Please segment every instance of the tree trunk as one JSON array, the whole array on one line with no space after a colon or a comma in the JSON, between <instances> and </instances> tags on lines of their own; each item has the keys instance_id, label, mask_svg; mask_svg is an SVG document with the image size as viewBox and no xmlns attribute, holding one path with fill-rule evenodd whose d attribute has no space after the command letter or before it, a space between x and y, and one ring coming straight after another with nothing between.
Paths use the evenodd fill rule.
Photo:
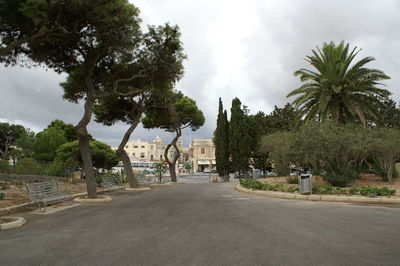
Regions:
<instances>
[{"instance_id":1,"label":"tree trunk","mask_svg":"<svg viewBox=\"0 0 400 266\"><path fill-rule=\"evenodd\" d=\"M87 132L86 127L83 128L78 125L76 128L77 133L79 138L79 147L82 159L83 165L86 181L87 188L88 198L96 198L97 196L96 186L96 182L95 178L93 174L93 165L92 158L90 150L88 133ZM86 134L84 133L80 133L82 132L86 132Z\"/></svg>"},{"instance_id":2,"label":"tree trunk","mask_svg":"<svg viewBox=\"0 0 400 266\"><path fill-rule=\"evenodd\" d=\"M133 172L131 162L129 157L124 148L130 137L132 133L137 126L140 120L141 114L143 113L139 112L140 114L137 115L132 119L133 121L131 125L127 131L125 133L123 139L122 139L116 152L117 156L121 159L127 179L131 188L139 187L138 186L138 182Z\"/></svg>"},{"instance_id":3,"label":"tree trunk","mask_svg":"<svg viewBox=\"0 0 400 266\"><path fill-rule=\"evenodd\" d=\"M97 198L96 183L95 178L93 174L93 163L89 143L89 135L87 130L87 126L91 119L92 111L95 100L94 93L94 89L90 89L91 86L93 86L91 79L91 74L85 78L85 82L88 89L86 100L84 106L84 115L75 128L79 141L79 147L82 159L85 175L87 188L88 198Z\"/></svg>"},{"instance_id":4,"label":"tree trunk","mask_svg":"<svg viewBox=\"0 0 400 266\"><path fill-rule=\"evenodd\" d=\"M128 155L125 150L120 151L122 152L117 153L118 156L121 160L123 164L124 169L126 176L127 179L131 188L139 187L138 186L138 182L133 172L130 159Z\"/></svg>"},{"instance_id":5,"label":"tree trunk","mask_svg":"<svg viewBox=\"0 0 400 266\"><path fill-rule=\"evenodd\" d=\"M177 182L176 171L176 167L175 169L176 164L175 162L169 165L169 170L171 178L171 182Z\"/></svg>"},{"instance_id":6,"label":"tree trunk","mask_svg":"<svg viewBox=\"0 0 400 266\"><path fill-rule=\"evenodd\" d=\"M177 182L176 171L175 169L176 163L180 156L180 152L176 144L178 140L181 135L181 129L177 129L176 131L176 135L169 145L168 144L165 150L164 155L165 159L169 166L169 169L171 178L171 182ZM170 161L168 156L168 152L169 150L172 146L174 147L176 151L173 161Z\"/></svg>"}]
</instances>

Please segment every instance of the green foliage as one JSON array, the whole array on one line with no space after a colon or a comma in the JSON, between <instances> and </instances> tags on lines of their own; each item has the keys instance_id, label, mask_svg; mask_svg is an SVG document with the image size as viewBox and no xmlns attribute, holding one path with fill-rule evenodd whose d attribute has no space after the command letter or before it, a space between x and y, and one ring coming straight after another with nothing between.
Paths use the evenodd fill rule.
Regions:
<instances>
[{"instance_id":1,"label":"green foliage","mask_svg":"<svg viewBox=\"0 0 400 266\"><path fill-rule=\"evenodd\" d=\"M312 193L315 194L346 194L346 189L338 187L333 187L329 185L313 185L312 188Z\"/></svg>"},{"instance_id":2,"label":"green foliage","mask_svg":"<svg viewBox=\"0 0 400 266\"><path fill-rule=\"evenodd\" d=\"M17 161L16 168L15 170L16 174L29 175L38 175L43 173L43 166L35 160L31 158L24 158Z\"/></svg>"},{"instance_id":3,"label":"green foliage","mask_svg":"<svg viewBox=\"0 0 400 266\"><path fill-rule=\"evenodd\" d=\"M186 162L184 165L184 169L187 170L191 170L192 169L192 165L191 162Z\"/></svg>"},{"instance_id":4,"label":"green foliage","mask_svg":"<svg viewBox=\"0 0 400 266\"><path fill-rule=\"evenodd\" d=\"M71 124L66 124L64 121L60 120L53 120L48 126L46 129L55 128L62 130L66 139L66 142L71 142L77 140L78 140L78 136L73 125ZM88 138L93 139L91 136Z\"/></svg>"},{"instance_id":5,"label":"green foliage","mask_svg":"<svg viewBox=\"0 0 400 266\"><path fill-rule=\"evenodd\" d=\"M380 188L374 187L354 187L348 188L334 187L327 185L312 185L312 194L321 194L352 195L359 194L365 196L371 197L382 196L387 196L389 197L395 195L396 191L385 187ZM276 191L287 192L295 193L300 191L300 187L298 185L286 186L280 183L274 184L263 183L259 181L250 178L240 179L240 184L244 187L249 189L264 190Z\"/></svg>"},{"instance_id":6,"label":"green foliage","mask_svg":"<svg viewBox=\"0 0 400 266\"><path fill-rule=\"evenodd\" d=\"M300 167L305 167L311 169L314 174L321 174L326 181L336 186L345 186L351 183L356 179L362 171L374 172L381 175L383 180L391 182L396 175L394 169L394 165L400 158L400 131L396 129L374 128L363 128L350 124L339 126L332 122L318 123L314 123L310 122L300 127L297 131L292 133L284 132L276 133L264 136L261 142L261 151L269 154L269 158L274 164L278 175L288 175L290 164L294 164Z\"/></svg>"},{"instance_id":7,"label":"green foliage","mask_svg":"<svg viewBox=\"0 0 400 266\"><path fill-rule=\"evenodd\" d=\"M375 172L382 175L383 180L387 181L392 182L394 177L396 177L396 174L394 166L396 162L400 161L400 131L396 129L380 128L369 131L369 142L368 149L373 159L372 167L373 165Z\"/></svg>"},{"instance_id":8,"label":"green foliage","mask_svg":"<svg viewBox=\"0 0 400 266\"><path fill-rule=\"evenodd\" d=\"M199 110L194 100L184 95L180 92L175 92L165 103L164 108L153 108L147 111L145 116L142 120L144 128L160 128L165 130L168 132L175 132L184 128L190 128L194 131L201 127L204 124L205 120L204 116L201 110Z\"/></svg>"},{"instance_id":9,"label":"green foliage","mask_svg":"<svg viewBox=\"0 0 400 266\"><path fill-rule=\"evenodd\" d=\"M361 195L370 196L368 197L383 196L393 196L396 192L396 190L393 190L386 187L379 188L375 187L363 187L359 188L356 188L356 189Z\"/></svg>"},{"instance_id":10,"label":"green foliage","mask_svg":"<svg viewBox=\"0 0 400 266\"><path fill-rule=\"evenodd\" d=\"M96 182L97 186L101 186L102 182L103 182L103 178L102 175L96 174L95 177Z\"/></svg>"},{"instance_id":11,"label":"green foliage","mask_svg":"<svg viewBox=\"0 0 400 266\"><path fill-rule=\"evenodd\" d=\"M4 200L5 198L5 193L4 192L0 192L0 200Z\"/></svg>"},{"instance_id":12,"label":"green foliage","mask_svg":"<svg viewBox=\"0 0 400 266\"><path fill-rule=\"evenodd\" d=\"M248 144L252 143L250 132L250 120L248 117L248 109L244 106L242 109L240 100L237 97L232 100L231 112L231 116L229 124L229 147L231 158L231 162L232 170L237 171L242 171L244 174L249 168L251 154L251 150L252 146Z\"/></svg>"},{"instance_id":13,"label":"green foliage","mask_svg":"<svg viewBox=\"0 0 400 266\"><path fill-rule=\"evenodd\" d=\"M381 71L376 69L369 69L364 66L375 59L372 57L366 57L357 62L353 62L354 58L358 54L357 47L352 50L349 49L349 45L342 42L337 46L332 42L328 44L324 43L322 49L312 50L313 55L307 56L306 60L317 70L300 69L293 74L299 77L304 84L299 88L288 94L286 97L297 96L293 103L298 112L298 119L304 118L305 121L322 121L331 120L337 123L342 124L357 120L365 125L365 112L376 117L377 111L376 107L373 103L378 99L386 99L390 94L389 90L378 88L382 80L390 78Z\"/></svg>"},{"instance_id":14,"label":"green foliage","mask_svg":"<svg viewBox=\"0 0 400 266\"><path fill-rule=\"evenodd\" d=\"M12 156L18 158L29 157L33 157L34 151L34 146L36 142L36 138L35 133L27 129L22 133L16 141L16 145L17 149L14 149L11 153Z\"/></svg>"},{"instance_id":15,"label":"green foliage","mask_svg":"<svg viewBox=\"0 0 400 266\"><path fill-rule=\"evenodd\" d=\"M295 109L294 108L291 104L287 103L283 108L279 108L275 106L273 111L268 115L265 118L265 125L263 135L265 134L269 134L282 131L290 131L296 129L295 119L297 114Z\"/></svg>"},{"instance_id":16,"label":"green foliage","mask_svg":"<svg viewBox=\"0 0 400 266\"><path fill-rule=\"evenodd\" d=\"M263 136L261 142L261 150L264 152L269 154L269 158L273 163L275 167L275 170L278 176L286 176L290 174L290 164L292 160L294 151L291 149L292 145L293 137L292 133L288 132L278 132L269 135Z\"/></svg>"},{"instance_id":17,"label":"green foliage","mask_svg":"<svg viewBox=\"0 0 400 266\"><path fill-rule=\"evenodd\" d=\"M312 193L315 194L340 194L355 195L357 194L370 197L383 196L391 196L395 195L396 191L385 187L380 188L376 187L352 187L348 188L334 187L327 185L313 185L312 189Z\"/></svg>"},{"instance_id":18,"label":"green foliage","mask_svg":"<svg viewBox=\"0 0 400 266\"><path fill-rule=\"evenodd\" d=\"M359 177L360 173L359 169L343 166L342 167L338 166L334 168L331 168L333 167L327 169L325 174L323 174L323 179L333 185L333 186L344 187L352 183Z\"/></svg>"},{"instance_id":19,"label":"green foliage","mask_svg":"<svg viewBox=\"0 0 400 266\"><path fill-rule=\"evenodd\" d=\"M247 178L243 179L240 179L240 183L243 187L251 189L264 190L276 191L287 192L299 192L299 187L298 185L288 186L284 186L283 184L279 183L275 184L263 183L259 181L255 180L251 178Z\"/></svg>"},{"instance_id":20,"label":"green foliage","mask_svg":"<svg viewBox=\"0 0 400 266\"><path fill-rule=\"evenodd\" d=\"M8 159L10 154L10 152L16 144L17 139L26 131L24 127L21 125L15 125L7 123L4 123L0 122L0 158L4 159Z\"/></svg>"},{"instance_id":21,"label":"green foliage","mask_svg":"<svg viewBox=\"0 0 400 266\"><path fill-rule=\"evenodd\" d=\"M64 176L68 172L72 171L79 167L83 166L78 144L78 141L73 141L73 142L62 144L57 150L57 154L52 165L50 167L47 172L50 175L60 176ZM93 165L97 169L101 168L109 170L113 167L118 164L118 159L113 151L110 146L104 143L94 140L90 141L90 147L92 155Z\"/></svg>"},{"instance_id":22,"label":"green foliage","mask_svg":"<svg viewBox=\"0 0 400 266\"><path fill-rule=\"evenodd\" d=\"M227 117L227 112L223 110L223 106L221 98L219 98L219 110L217 118L217 124L216 128L214 132L214 140L215 147L216 168L219 175L220 176L225 178L229 178L230 163L229 142L229 123Z\"/></svg>"},{"instance_id":23,"label":"green foliage","mask_svg":"<svg viewBox=\"0 0 400 266\"><path fill-rule=\"evenodd\" d=\"M87 133L87 125L90 121L93 106L98 100L117 95L123 97L128 96L137 97L132 92L140 91L145 94L155 87L160 87L160 81L166 76L181 76L183 72L182 63L183 57L179 31L177 27L166 25L162 27L149 26L146 33L142 32L140 23L139 10L127 0L117 0L99 1L95 0L77 1L62 1L18 0L14 2L8 0L1 2L0 11L0 61L7 64L20 63L19 58L28 58L37 64L42 64L59 73L63 72L67 74L67 81L61 84L64 90L64 98L75 103L85 100L85 112L77 127L80 134L79 139L85 158L84 162L90 161L90 153L83 151L88 148ZM140 76L146 79L146 86L138 86L133 80L138 81ZM90 163L85 165L88 181L92 178ZM88 182L89 197L96 197L95 189L90 187L91 182ZM123 87L119 90L119 83L126 83ZM179 58L171 64L173 56Z\"/></svg>"},{"instance_id":24,"label":"green foliage","mask_svg":"<svg viewBox=\"0 0 400 266\"><path fill-rule=\"evenodd\" d=\"M168 132L174 132L175 135L170 144L166 146L164 154L165 159L169 166L171 178L172 182L177 182L175 168L176 163L180 156L180 151L176 144L179 138L182 134L182 130L185 128L190 128L194 131L201 127L204 124L205 120L203 113L197 106L195 101L179 92L174 92L171 96L165 103L165 108L154 108L150 109L146 112L146 116L142 120L143 128L161 128ZM169 149L173 146L176 150L174 158L170 158L167 156Z\"/></svg>"},{"instance_id":25,"label":"green foliage","mask_svg":"<svg viewBox=\"0 0 400 266\"><path fill-rule=\"evenodd\" d=\"M8 161L6 160L1 160L0 158L0 173L9 173L10 169L10 165Z\"/></svg>"},{"instance_id":26,"label":"green foliage","mask_svg":"<svg viewBox=\"0 0 400 266\"><path fill-rule=\"evenodd\" d=\"M67 140L65 136L65 132L61 129L57 127L49 127L43 131L39 132L36 137L36 141L34 147L34 156L35 160L52 162L56 156L56 152L59 147L67 142Z\"/></svg>"},{"instance_id":27,"label":"green foliage","mask_svg":"<svg viewBox=\"0 0 400 266\"><path fill-rule=\"evenodd\" d=\"M167 25L156 27L153 26L149 27L149 32L142 36L143 47L136 52L137 60L123 64L113 65L113 72L106 71L99 81L107 86L113 86L115 79L128 77L135 73L141 73L140 77L131 80L131 81L119 84L119 91L123 92L100 100L95 106L96 121L108 125L112 125L118 121L122 121L131 124L135 124L141 117L143 112L149 109L166 107L165 101L171 97L173 85L183 76L183 61L185 57L180 39L180 32L178 26L173 26Z\"/></svg>"}]
</instances>

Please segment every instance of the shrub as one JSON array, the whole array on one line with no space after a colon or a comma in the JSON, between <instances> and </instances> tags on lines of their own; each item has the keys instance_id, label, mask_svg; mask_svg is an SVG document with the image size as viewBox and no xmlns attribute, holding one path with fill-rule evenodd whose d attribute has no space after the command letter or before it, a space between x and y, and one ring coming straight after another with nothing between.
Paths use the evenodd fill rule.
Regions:
<instances>
[{"instance_id":1,"label":"shrub","mask_svg":"<svg viewBox=\"0 0 400 266\"><path fill-rule=\"evenodd\" d=\"M396 190L393 190L386 187L379 188L375 187L356 187L346 188L334 187L327 185L314 185L311 191L315 194L351 194L349 195L359 194L370 197L383 196L393 196L396 192Z\"/></svg>"},{"instance_id":2,"label":"shrub","mask_svg":"<svg viewBox=\"0 0 400 266\"><path fill-rule=\"evenodd\" d=\"M96 183L99 187L102 183L103 181L103 180L102 176L97 174L95 175Z\"/></svg>"},{"instance_id":3,"label":"shrub","mask_svg":"<svg viewBox=\"0 0 400 266\"><path fill-rule=\"evenodd\" d=\"M368 197L385 196L392 196L395 194L396 190L393 190L386 187L379 188L373 187L369 187L363 187L358 189L358 190L361 195L370 196Z\"/></svg>"},{"instance_id":4,"label":"shrub","mask_svg":"<svg viewBox=\"0 0 400 266\"><path fill-rule=\"evenodd\" d=\"M0 192L0 200L4 200L5 198L5 193L4 192Z\"/></svg>"},{"instance_id":5,"label":"shrub","mask_svg":"<svg viewBox=\"0 0 400 266\"><path fill-rule=\"evenodd\" d=\"M397 177L394 166L396 161L400 160L400 131L396 129L378 128L370 131L370 141L368 147L371 154L373 158L373 167L376 173L380 175L384 181L393 182L393 178Z\"/></svg>"},{"instance_id":6,"label":"shrub","mask_svg":"<svg viewBox=\"0 0 400 266\"><path fill-rule=\"evenodd\" d=\"M265 190L289 192L294 192L299 191L299 187L298 186L286 187L282 184L278 183L279 184L274 184L262 183L259 181L249 178L245 178L247 179L242 179L240 180L240 184L245 187L250 189Z\"/></svg>"},{"instance_id":7,"label":"shrub","mask_svg":"<svg viewBox=\"0 0 400 266\"><path fill-rule=\"evenodd\" d=\"M312 190L312 194L335 194L340 195L351 194L349 195L359 194L370 197L383 196L387 196L389 197L395 195L396 190L390 189L386 187L379 188L375 187L355 187L347 188L337 187L333 187L329 185L313 185ZM240 184L244 187L251 189L290 192L292 193L301 191L299 185L287 186L283 186L283 184L265 184L253 179L248 178L240 180Z\"/></svg>"},{"instance_id":8,"label":"shrub","mask_svg":"<svg viewBox=\"0 0 400 266\"><path fill-rule=\"evenodd\" d=\"M358 178L360 173L358 169L354 168L346 167L333 167L328 169L327 169L325 174L322 175L324 180L331 184L333 186L344 187L351 183L352 183Z\"/></svg>"},{"instance_id":9,"label":"shrub","mask_svg":"<svg viewBox=\"0 0 400 266\"><path fill-rule=\"evenodd\" d=\"M261 142L261 146L260 148L262 152L269 155L270 159L273 163L275 171L278 176L285 176L290 174L290 168L289 168L292 157L293 150L291 149L291 145L293 137L293 134L289 132L277 132L272 134L263 136Z\"/></svg>"},{"instance_id":10,"label":"shrub","mask_svg":"<svg viewBox=\"0 0 400 266\"><path fill-rule=\"evenodd\" d=\"M298 177L299 176L290 176L286 178L288 184L299 184Z\"/></svg>"},{"instance_id":11,"label":"shrub","mask_svg":"<svg viewBox=\"0 0 400 266\"><path fill-rule=\"evenodd\" d=\"M9 173L10 169L10 166L8 161L6 160L0 160L0 173Z\"/></svg>"},{"instance_id":12,"label":"shrub","mask_svg":"<svg viewBox=\"0 0 400 266\"><path fill-rule=\"evenodd\" d=\"M29 158L24 158L20 160L19 160L16 165L16 173L19 174L37 175L41 174L42 167L36 160Z\"/></svg>"},{"instance_id":13,"label":"shrub","mask_svg":"<svg viewBox=\"0 0 400 266\"><path fill-rule=\"evenodd\" d=\"M333 187L329 185L313 185L312 190L313 193L316 194L346 194L348 193L346 189L344 188L337 187Z\"/></svg>"},{"instance_id":14,"label":"shrub","mask_svg":"<svg viewBox=\"0 0 400 266\"><path fill-rule=\"evenodd\" d=\"M290 186L285 189L285 192L289 192L291 193L298 192L300 191L300 187L298 185L296 186Z\"/></svg>"}]
</instances>

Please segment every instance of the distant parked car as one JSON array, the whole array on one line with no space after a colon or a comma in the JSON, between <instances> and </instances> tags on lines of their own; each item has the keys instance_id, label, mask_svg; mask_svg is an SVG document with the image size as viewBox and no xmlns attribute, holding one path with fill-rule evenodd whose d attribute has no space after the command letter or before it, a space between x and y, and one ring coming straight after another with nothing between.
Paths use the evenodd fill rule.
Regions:
<instances>
[{"instance_id":1,"label":"distant parked car","mask_svg":"<svg viewBox=\"0 0 400 266\"><path fill-rule=\"evenodd\" d=\"M203 173L211 173L211 170L208 168L204 168Z\"/></svg>"}]
</instances>

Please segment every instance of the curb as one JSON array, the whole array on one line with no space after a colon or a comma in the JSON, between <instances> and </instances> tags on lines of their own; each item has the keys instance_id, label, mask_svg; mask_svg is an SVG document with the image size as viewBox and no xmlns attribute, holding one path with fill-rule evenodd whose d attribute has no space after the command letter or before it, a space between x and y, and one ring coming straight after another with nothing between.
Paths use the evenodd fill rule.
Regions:
<instances>
[{"instance_id":1,"label":"curb","mask_svg":"<svg viewBox=\"0 0 400 266\"><path fill-rule=\"evenodd\" d=\"M359 196L353 197L349 196L315 195L317 194L310 195L306 195L298 194L283 192L269 191L249 189L242 187L239 183L235 188L237 191L249 194L277 198L285 199L302 200L316 201L331 202L356 203L373 204L400 205L400 199L394 198L381 197L371 198Z\"/></svg>"},{"instance_id":2,"label":"curb","mask_svg":"<svg viewBox=\"0 0 400 266\"><path fill-rule=\"evenodd\" d=\"M138 188L127 188L124 190L128 192L131 191L148 191L152 189L149 187L140 187Z\"/></svg>"},{"instance_id":3,"label":"curb","mask_svg":"<svg viewBox=\"0 0 400 266\"><path fill-rule=\"evenodd\" d=\"M21 212L25 211L26 207L36 206L36 204L29 202L21 204L12 206L11 206L3 208L0 208L0 215L6 215Z\"/></svg>"},{"instance_id":4,"label":"curb","mask_svg":"<svg viewBox=\"0 0 400 266\"><path fill-rule=\"evenodd\" d=\"M182 184L186 184L183 182L178 181L176 182L170 182L171 185Z\"/></svg>"},{"instance_id":5,"label":"curb","mask_svg":"<svg viewBox=\"0 0 400 266\"><path fill-rule=\"evenodd\" d=\"M2 224L0 224L0 231L3 230L5 230L17 228L22 226L28 222L22 217L1 217L4 219L17 219L14 221Z\"/></svg>"},{"instance_id":6,"label":"curb","mask_svg":"<svg viewBox=\"0 0 400 266\"><path fill-rule=\"evenodd\" d=\"M75 203L76 202L83 203L94 203L107 202L112 201L112 198L109 196L102 196L100 199L100 197L92 199L90 198L79 198L81 197L74 198Z\"/></svg>"},{"instance_id":7,"label":"curb","mask_svg":"<svg viewBox=\"0 0 400 266\"><path fill-rule=\"evenodd\" d=\"M28 207L33 208L37 208L37 203L27 202L17 205L15 205L3 208L0 208L0 215L8 215L21 212L24 212ZM87 192L80 192L82 193L72 194L71 197L73 198L77 198L82 197L87 195ZM104 194L113 190L108 189L106 190L100 190L96 192L99 194Z\"/></svg>"},{"instance_id":8,"label":"curb","mask_svg":"<svg viewBox=\"0 0 400 266\"><path fill-rule=\"evenodd\" d=\"M150 184L150 186L169 186L172 184L170 183L153 183L155 184Z\"/></svg>"}]
</instances>

